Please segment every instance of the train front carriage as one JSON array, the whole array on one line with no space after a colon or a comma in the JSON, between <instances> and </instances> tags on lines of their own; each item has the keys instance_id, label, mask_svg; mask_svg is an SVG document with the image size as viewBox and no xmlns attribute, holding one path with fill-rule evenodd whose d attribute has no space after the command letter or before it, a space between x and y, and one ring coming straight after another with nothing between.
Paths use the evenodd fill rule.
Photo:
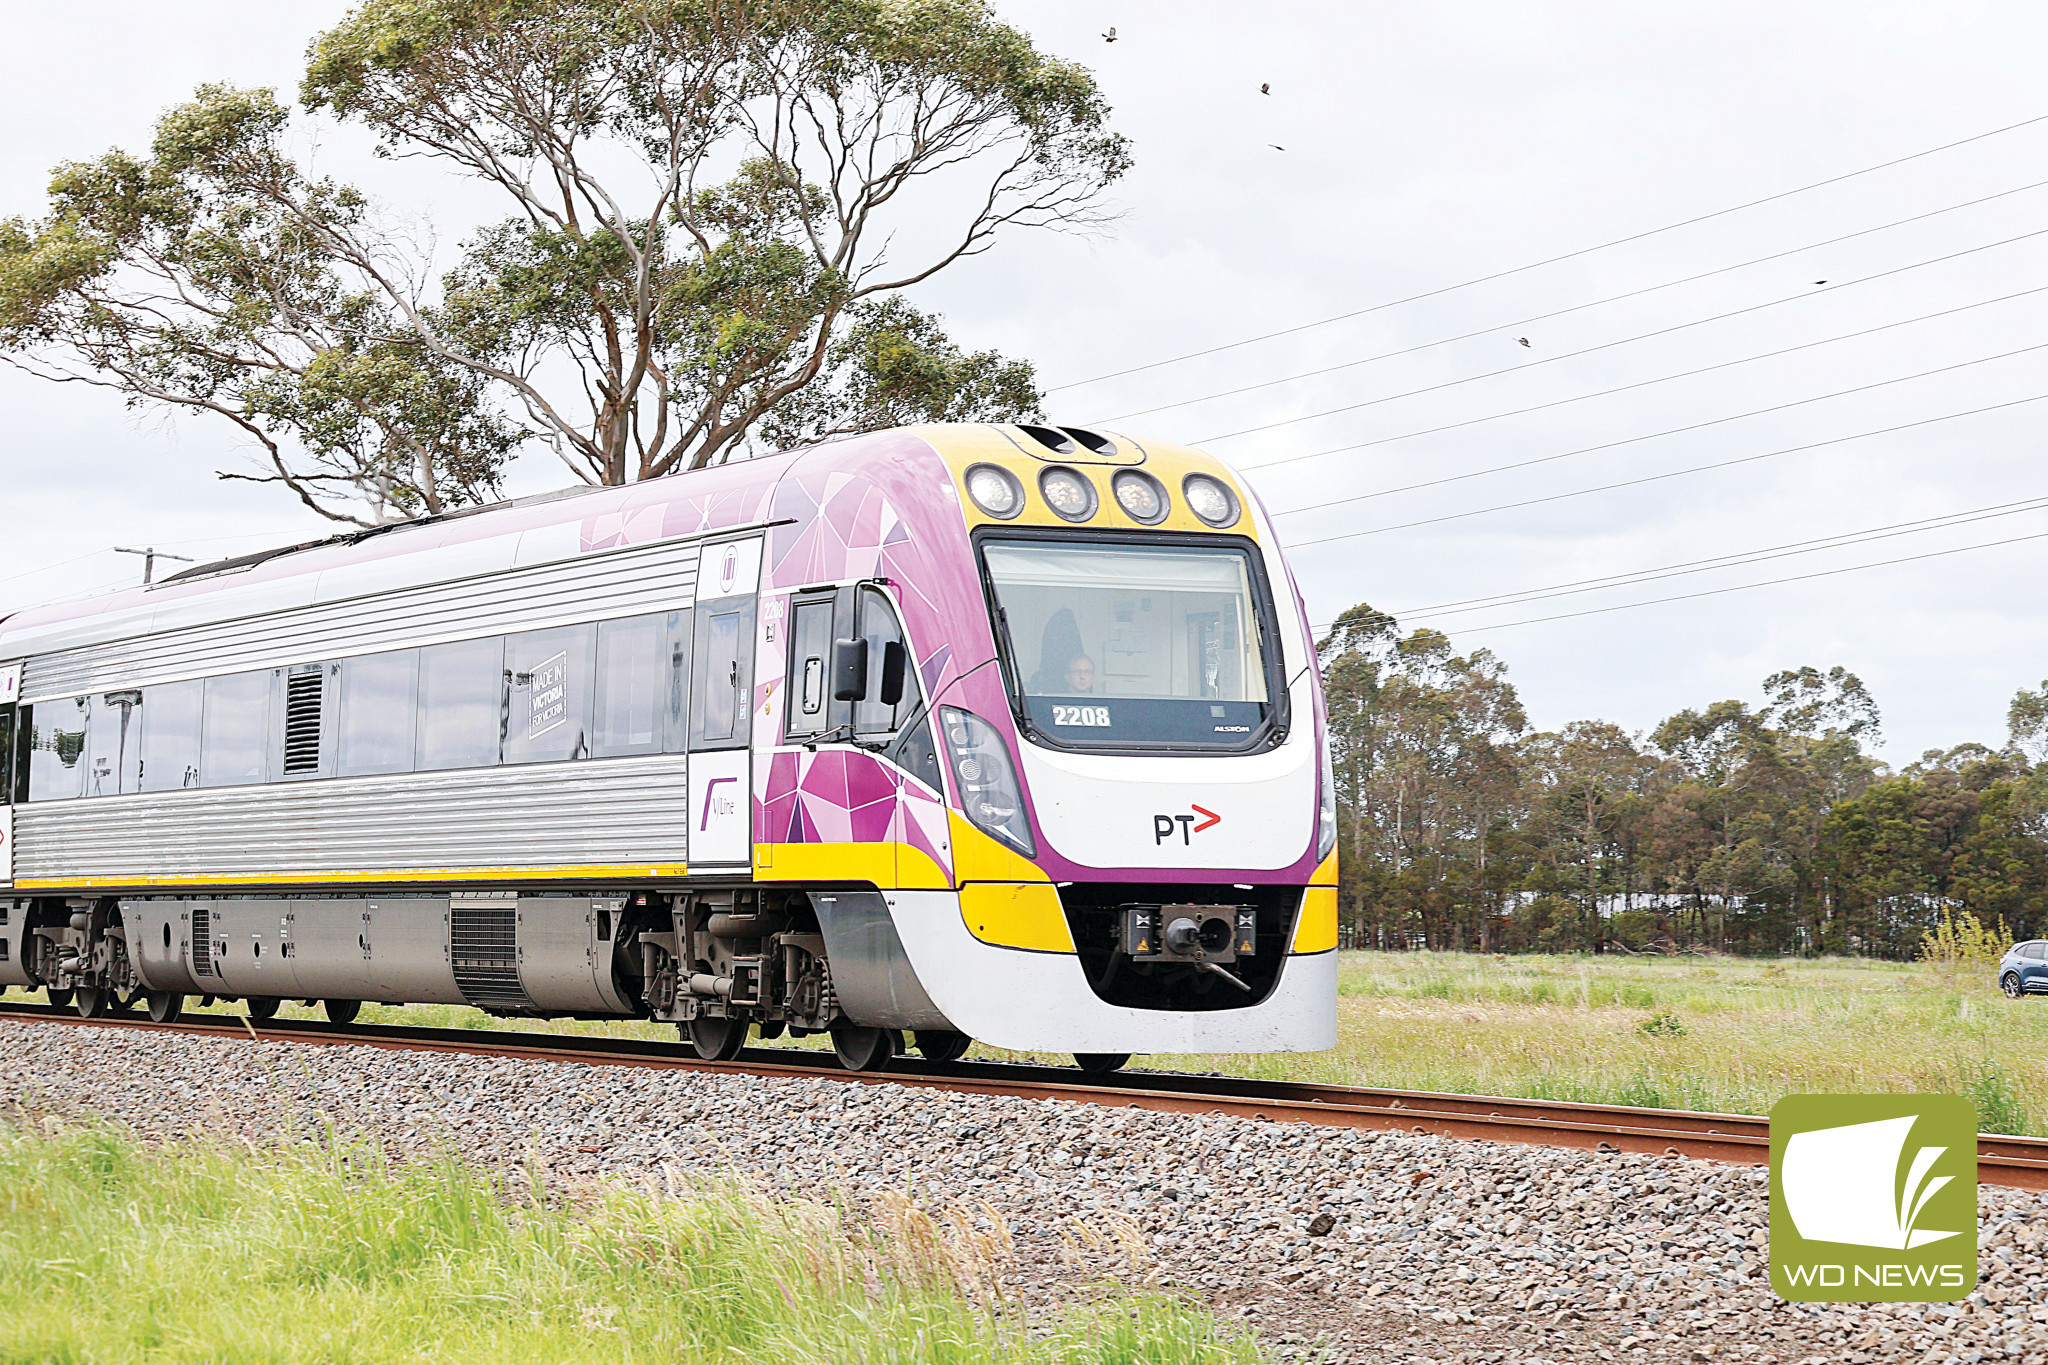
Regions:
<instances>
[{"instance_id":1,"label":"train front carriage","mask_svg":"<svg viewBox=\"0 0 2048 1365\"><path fill-rule=\"evenodd\" d=\"M0 620L0 985L42 988L86 1013L143 1003L166 1018L193 996L244 1000L256 1014L302 998L349 1019L361 1001L466 1003L497 1014L670 1019L706 1057L732 1057L747 1037L828 1032L847 1065L878 1067L907 1042L934 1059L956 1058L970 1042L1071 1054L1100 1070L1134 1053L1312 1050L1335 1043L1335 827L1311 642L1300 603L1257 499L1221 461L1189 448L1067 428L974 425L899 429L624 488L551 495L204 566L147 588Z\"/></svg>"}]
</instances>

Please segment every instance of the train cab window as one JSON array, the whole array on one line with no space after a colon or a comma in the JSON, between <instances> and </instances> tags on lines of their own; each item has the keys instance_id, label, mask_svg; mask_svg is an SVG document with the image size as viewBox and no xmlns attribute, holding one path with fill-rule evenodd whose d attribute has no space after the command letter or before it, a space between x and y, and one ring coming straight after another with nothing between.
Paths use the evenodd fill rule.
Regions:
<instances>
[{"instance_id":1,"label":"train cab window","mask_svg":"<svg viewBox=\"0 0 2048 1365\"><path fill-rule=\"evenodd\" d=\"M500 712L504 691L504 641L495 637L425 648L420 651L417 768L422 771L495 765L499 760L503 729Z\"/></svg>"},{"instance_id":2,"label":"train cab window","mask_svg":"<svg viewBox=\"0 0 2048 1365\"><path fill-rule=\"evenodd\" d=\"M420 650L400 650L342 660L339 685L338 774L344 776L410 773L415 766Z\"/></svg>"},{"instance_id":3,"label":"train cab window","mask_svg":"<svg viewBox=\"0 0 2048 1365\"><path fill-rule=\"evenodd\" d=\"M845 708L832 700L829 674L834 632L834 600L832 595L796 601L792 608L786 698L786 735L793 739L818 735L845 723L837 714Z\"/></svg>"},{"instance_id":4,"label":"train cab window","mask_svg":"<svg viewBox=\"0 0 2048 1365\"><path fill-rule=\"evenodd\" d=\"M267 778L273 674L270 670L207 678L204 687L200 776L202 786L217 787L260 783Z\"/></svg>"},{"instance_id":5,"label":"train cab window","mask_svg":"<svg viewBox=\"0 0 2048 1365\"><path fill-rule=\"evenodd\" d=\"M161 792L196 787L200 784L202 714L205 685L201 679L153 686L143 689L140 777L141 792Z\"/></svg>"},{"instance_id":6,"label":"train cab window","mask_svg":"<svg viewBox=\"0 0 2048 1365\"><path fill-rule=\"evenodd\" d=\"M1255 747L1273 735L1282 688L1277 661L1264 646L1275 630L1270 600L1249 547L1224 541L1170 545L1122 537L1054 540L1012 537L986 539L980 547L993 603L999 609L1014 703L1033 740L1059 747L1126 750L1241 750Z\"/></svg>"},{"instance_id":7,"label":"train cab window","mask_svg":"<svg viewBox=\"0 0 2048 1365\"><path fill-rule=\"evenodd\" d=\"M750 709L746 699L752 695L753 597L712 599L696 607L694 662L695 698L691 719L693 749L743 747L748 741L745 722Z\"/></svg>"},{"instance_id":8,"label":"train cab window","mask_svg":"<svg viewBox=\"0 0 2048 1365\"><path fill-rule=\"evenodd\" d=\"M881 590L864 586L857 595L856 626L867 643L868 678L864 696L853 704L854 738L881 744L893 762L937 790L942 788L939 762L931 734L914 659L894 606ZM892 668L892 655L899 662ZM896 667L901 672L892 680Z\"/></svg>"},{"instance_id":9,"label":"train cab window","mask_svg":"<svg viewBox=\"0 0 2048 1365\"><path fill-rule=\"evenodd\" d=\"M28 800L36 801L79 797L84 791L83 755L91 704L89 696L38 702L22 710L27 723L21 727L28 775Z\"/></svg>"},{"instance_id":10,"label":"train cab window","mask_svg":"<svg viewBox=\"0 0 2048 1365\"><path fill-rule=\"evenodd\" d=\"M650 754L662 751L664 738L663 709L666 675L673 661L667 619L659 614L604 622L598 626L595 713L592 730L592 753L598 757Z\"/></svg>"},{"instance_id":11,"label":"train cab window","mask_svg":"<svg viewBox=\"0 0 2048 1365\"><path fill-rule=\"evenodd\" d=\"M139 792L142 761L142 713L143 693L138 689L110 691L94 698L92 722L89 727L84 762L84 784L87 797Z\"/></svg>"},{"instance_id":12,"label":"train cab window","mask_svg":"<svg viewBox=\"0 0 2048 1365\"><path fill-rule=\"evenodd\" d=\"M508 763L548 762L590 757L592 713L592 662L596 632L594 626L585 625L525 632L508 636L505 643L506 692L504 761Z\"/></svg>"}]
</instances>

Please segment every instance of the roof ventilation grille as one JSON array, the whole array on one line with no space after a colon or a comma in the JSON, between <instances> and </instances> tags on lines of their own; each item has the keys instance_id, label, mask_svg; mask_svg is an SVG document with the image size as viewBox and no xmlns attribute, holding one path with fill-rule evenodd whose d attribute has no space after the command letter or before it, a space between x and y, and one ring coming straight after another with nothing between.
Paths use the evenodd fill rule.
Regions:
<instances>
[{"instance_id":1,"label":"roof ventilation grille","mask_svg":"<svg viewBox=\"0 0 2048 1365\"><path fill-rule=\"evenodd\" d=\"M1099 457L1110 457L1116 454L1116 444L1114 440L1097 432L1076 428L1062 428L1066 435Z\"/></svg>"},{"instance_id":2,"label":"roof ventilation grille","mask_svg":"<svg viewBox=\"0 0 2048 1365\"><path fill-rule=\"evenodd\" d=\"M1046 448L1062 456L1072 455L1076 449L1075 441L1060 429L1042 426L1019 424L1018 429Z\"/></svg>"}]
</instances>

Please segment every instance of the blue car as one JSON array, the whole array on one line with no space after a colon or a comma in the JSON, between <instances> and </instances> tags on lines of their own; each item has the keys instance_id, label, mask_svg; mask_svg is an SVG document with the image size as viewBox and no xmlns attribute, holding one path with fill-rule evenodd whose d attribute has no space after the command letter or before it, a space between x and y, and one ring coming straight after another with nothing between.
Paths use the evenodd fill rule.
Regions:
<instances>
[{"instance_id":1,"label":"blue car","mask_svg":"<svg viewBox=\"0 0 2048 1365\"><path fill-rule=\"evenodd\" d=\"M2048 940L2036 940L2017 944L2009 950L2000 963L1998 979L2001 988L2008 997L2018 998L2027 993L2048 993Z\"/></svg>"}]
</instances>

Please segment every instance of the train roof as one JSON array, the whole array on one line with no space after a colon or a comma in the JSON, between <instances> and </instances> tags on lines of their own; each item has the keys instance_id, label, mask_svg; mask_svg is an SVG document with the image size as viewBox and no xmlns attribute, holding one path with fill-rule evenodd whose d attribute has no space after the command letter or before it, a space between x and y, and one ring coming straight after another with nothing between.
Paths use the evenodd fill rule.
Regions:
<instances>
[{"instance_id":1,"label":"train roof","mask_svg":"<svg viewBox=\"0 0 2048 1365\"><path fill-rule=\"evenodd\" d=\"M921 447L960 475L972 462L994 458L1013 465L1053 461L1102 467L1146 464L1148 454L1228 472L1219 460L1176 446L1080 429L1021 425L962 424L897 428L617 487L571 488L288 545L198 565L153 584L76 601L30 608L0 619L0 661L474 575L573 557L648 536L630 533L645 513L664 508L659 538L711 536L763 524L774 487L801 462L829 447L858 465L874 458L898 462ZM680 499L693 513L679 520L671 511ZM610 536L592 534L592 527L611 527Z\"/></svg>"}]
</instances>

